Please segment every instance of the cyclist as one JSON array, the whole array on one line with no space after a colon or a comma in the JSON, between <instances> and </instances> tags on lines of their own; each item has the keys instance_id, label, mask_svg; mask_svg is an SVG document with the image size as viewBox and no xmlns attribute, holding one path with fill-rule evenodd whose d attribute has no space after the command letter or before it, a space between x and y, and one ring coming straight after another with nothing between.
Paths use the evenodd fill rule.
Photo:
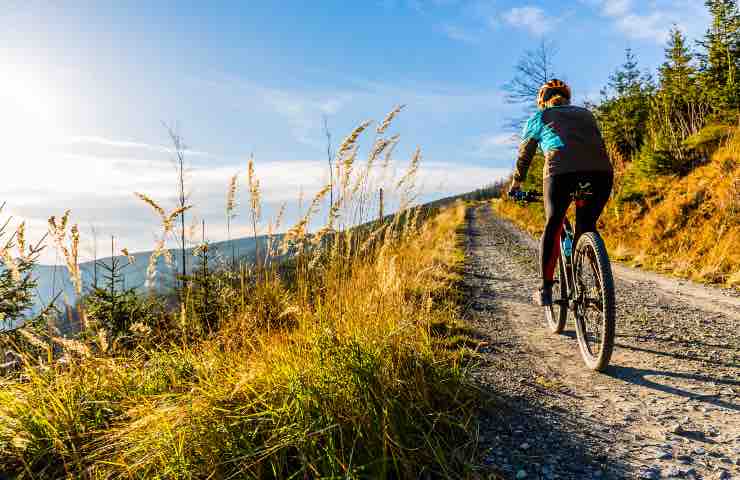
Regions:
<instances>
[{"instance_id":1,"label":"cyclist","mask_svg":"<svg viewBox=\"0 0 740 480\"><path fill-rule=\"evenodd\" d=\"M566 212L575 194L579 192L576 202L576 224L574 238L574 248L581 233L596 230L596 223L609 198L613 183L613 169L606 151L605 145L593 114L588 109L570 105L571 89L563 82L554 78L541 86L537 100L538 110L527 122L523 130L517 162L509 191L510 195L519 190L539 145L544 155L543 192L546 221L540 244L540 262L542 277L542 285L533 295L534 302L541 306L551 305L554 274L560 252L560 237Z\"/></svg>"}]
</instances>

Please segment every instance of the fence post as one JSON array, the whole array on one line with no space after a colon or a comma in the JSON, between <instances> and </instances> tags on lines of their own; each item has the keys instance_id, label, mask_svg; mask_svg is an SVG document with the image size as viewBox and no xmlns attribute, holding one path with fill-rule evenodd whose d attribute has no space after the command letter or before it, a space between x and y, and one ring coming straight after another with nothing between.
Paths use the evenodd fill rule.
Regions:
<instances>
[{"instance_id":1,"label":"fence post","mask_svg":"<svg viewBox=\"0 0 740 480\"><path fill-rule=\"evenodd\" d=\"M379 188L379 222L382 222L384 217L384 195L383 188Z\"/></svg>"}]
</instances>

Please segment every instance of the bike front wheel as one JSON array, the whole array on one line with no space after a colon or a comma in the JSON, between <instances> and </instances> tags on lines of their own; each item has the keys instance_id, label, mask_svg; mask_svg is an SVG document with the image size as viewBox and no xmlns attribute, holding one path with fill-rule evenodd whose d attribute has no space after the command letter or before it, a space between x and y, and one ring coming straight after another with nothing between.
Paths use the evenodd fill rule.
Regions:
<instances>
[{"instance_id":1,"label":"bike front wheel","mask_svg":"<svg viewBox=\"0 0 740 480\"><path fill-rule=\"evenodd\" d=\"M578 242L575 253L574 274L577 291L575 314L576 331L581 354L587 366L592 370L601 371L605 370L609 363L614 345L616 315L614 282L606 248L600 236L594 232L587 232L582 235Z\"/></svg>"}]
</instances>

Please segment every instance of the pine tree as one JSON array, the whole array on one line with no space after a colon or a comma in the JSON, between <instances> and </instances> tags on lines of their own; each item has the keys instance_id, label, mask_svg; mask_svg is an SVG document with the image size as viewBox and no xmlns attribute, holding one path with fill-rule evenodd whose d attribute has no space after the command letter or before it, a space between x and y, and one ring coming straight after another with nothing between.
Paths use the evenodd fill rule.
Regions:
<instances>
[{"instance_id":1,"label":"pine tree","mask_svg":"<svg viewBox=\"0 0 740 480\"><path fill-rule=\"evenodd\" d=\"M671 31L665 54L665 61L659 69L659 87L652 99L647 127L646 141L637 158L638 168L642 174L650 176L657 174L682 174L691 169L696 159L694 155L686 149L685 140L690 136L696 133L705 125L708 109L708 104L697 84L695 67L693 65L693 55L687 45L685 35L675 26Z\"/></svg>"},{"instance_id":2,"label":"pine tree","mask_svg":"<svg viewBox=\"0 0 740 480\"><path fill-rule=\"evenodd\" d=\"M641 93L644 78L640 71L636 57L629 47L626 51L626 59L619 69L612 74L609 79L608 87L615 93L617 97L626 97L632 95L637 95Z\"/></svg>"},{"instance_id":3,"label":"pine tree","mask_svg":"<svg viewBox=\"0 0 740 480\"><path fill-rule=\"evenodd\" d=\"M32 256L22 256L15 258L11 258L10 254L0 260L1 265L0 270L0 331L13 328L20 322L33 306L35 290L37 286L37 279L32 275L37 259L37 253ZM12 245L4 247L9 250Z\"/></svg>"},{"instance_id":4,"label":"pine tree","mask_svg":"<svg viewBox=\"0 0 740 480\"><path fill-rule=\"evenodd\" d=\"M740 66L740 16L736 0L706 0L706 4L712 17L712 22L703 40L697 43L705 50L699 56L701 62L702 84L714 107L717 112L736 109L740 102L740 81L737 77Z\"/></svg>"},{"instance_id":5,"label":"pine tree","mask_svg":"<svg viewBox=\"0 0 740 480\"><path fill-rule=\"evenodd\" d=\"M650 109L650 100L655 89L651 76L640 72L637 60L631 49L627 49L625 61L610 77L607 89L602 91L603 100L595 112L600 122L603 134L607 142L618 149L625 158L629 158L640 148L642 144Z\"/></svg>"},{"instance_id":6,"label":"pine tree","mask_svg":"<svg viewBox=\"0 0 740 480\"><path fill-rule=\"evenodd\" d=\"M696 69L692 66L693 56L686 43L686 37L679 28L675 27L671 30L668 44L665 50L666 60L659 70L660 90L671 96L677 95L682 96L686 94L693 86L693 77Z\"/></svg>"},{"instance_id":7,"label":"pine tree","mask_svg":"<svg viewBox=\"0 0 740 480\"><path fill-rule=\"evenodd\" d=\"M100 261L99 265L103 272L104 285L93 288L83 301L89 317L105 328L116 338L130 336L129 328L136 322L146 325L153 325L157 319L156 311L159 307L154 298L146 298L139 296L134 287L127 288L125 284L125 270L134 263L128 256L121 257L116 255L111 238L111 257L109 263Z\"/></svg>"},{"instance_id":8,"label":"pine tree","mask_svg":"<svg viewBox=\"0 0 740 480\"><path fill-rule=\"evenodd\" d=\"M0 331L16 327L24 318L34 304L34 295L38 283L33 273L40 253L43 249L42 242L32 245L26 244L25 231L25 223L21 224L15 232L6 239L10 219L0 225ZM0 212L4 209L5 203L1 203Z\"/></svg>"}]
</instances>

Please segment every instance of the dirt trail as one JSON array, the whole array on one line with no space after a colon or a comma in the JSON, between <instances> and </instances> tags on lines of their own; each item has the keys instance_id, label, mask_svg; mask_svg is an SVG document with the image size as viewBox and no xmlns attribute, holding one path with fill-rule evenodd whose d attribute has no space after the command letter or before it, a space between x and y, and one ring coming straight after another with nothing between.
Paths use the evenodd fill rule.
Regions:
<instances>
[{"instance_id":1,"label":"dirt trail","mask_svg":"<svg viewBox=\"0 0 740 480\"><path fill-rule=\"evenodd\" d=\"M465 280L468 298L467 315L484 337L483 362L476 374L479 382L494 398L484 417L481 434L485 464L502 478L584 479L611 478L655 478L740 479L740 300L728 293L622 267L615 268L618 306L617 344L610 369L604 374L591 373L582 364L571 321L564 335L551 335L545 330L542 310L531 304L531 291L538 283L535 243L506 221L494 216L487 205L471 208L468 213L467 262Z\"/></svg>"}]
</instances>

